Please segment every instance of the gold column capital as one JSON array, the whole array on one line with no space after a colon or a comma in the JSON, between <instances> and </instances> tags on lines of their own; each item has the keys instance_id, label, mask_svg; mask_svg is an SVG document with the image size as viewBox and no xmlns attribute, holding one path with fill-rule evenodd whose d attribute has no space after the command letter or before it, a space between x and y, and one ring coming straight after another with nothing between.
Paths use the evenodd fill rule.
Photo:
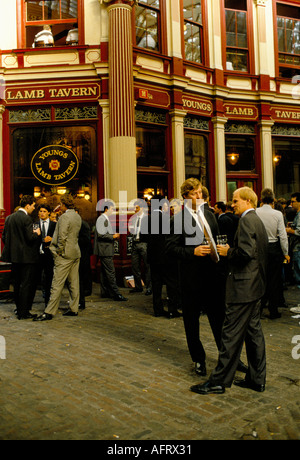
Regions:
<instances>
[{"instance_id":1,"label":"gold column capital","mask_svg":"<svg viewBox=\"0 0 300 460\"><path fill-rule=\"evenodd\" d=\"M138 2L138 0L99 0L99 1L101 5L103 4L107 6L117 5L117 4L121 5L125 5L126 4L130 6L136 5Z\"/></svg>"},{"instance_id":2,"label":"gold column capital","mask_svg":"<svg viewBox=\"0 0 300 460\"><path fill-rule=\"evenodd\" d=\"M265 7L268 1L269 0L254 0L254 4L255 2L257 6L261 6Z\"/></svg>"}]
</instances>

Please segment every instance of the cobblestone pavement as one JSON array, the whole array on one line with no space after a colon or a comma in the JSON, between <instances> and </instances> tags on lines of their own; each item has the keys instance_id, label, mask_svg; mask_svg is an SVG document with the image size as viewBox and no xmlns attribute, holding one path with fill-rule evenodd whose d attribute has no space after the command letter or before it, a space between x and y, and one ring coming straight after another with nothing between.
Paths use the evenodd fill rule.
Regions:
<instances>
[{"instance_id":1,"label":"cobblestone pavement","mask_svg":"<svg viewBox=\"0 0 300 460\"><path fill-rule=\"evenodd\" d=\"M153 316L151 299L143 294L130 294L126 288L120 291L129 298L128 302L116 302L98 298L99 286L95 284L92 296L87 298L87 308L76 317L62 317L63 310L67 305L67 293L64 292L59 312L53 320L41 323L28 320L17 320L13 312L14 306L10 301L0 301L0 335L2 339L0 367L0 440L106 440L113 441L132 440L136 441L151 440L298 440L300 431L299 366L300 349L299 318L293 318L289 308L281 309L282 317L276 320L262 319L267 351L267 386L263 394L233 386L222 395L201 396L190 391L190 386L201 381L194 373L185 340L182 318L170 319ZM201 317L201 334L206 351L208 372L216 365L217 351L206 316ZM300 294L296 287L290 287L285 293L289 307L300 304ZM38 313L43 311L42 296L38 291L32 311ZM246 361L244 349L242 359Z\"/></svg>"}]
</instances>

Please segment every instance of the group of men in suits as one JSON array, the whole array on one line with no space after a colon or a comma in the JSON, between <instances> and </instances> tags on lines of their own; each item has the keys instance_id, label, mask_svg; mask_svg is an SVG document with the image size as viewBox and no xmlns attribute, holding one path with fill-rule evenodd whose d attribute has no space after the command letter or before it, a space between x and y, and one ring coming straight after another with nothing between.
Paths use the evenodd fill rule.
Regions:
<instances>
[{"instance_id":1,"label":"group of men in suits","mask_svg":"<svg viewBox=\"0 0 300 460\"><path fill-rule=\"evenodd\" d=\"M74 208L74 202L72 196L68 194L61 197L61 206L62 214L57 223L50 220L50 208L45 204L41 204L38 209L39 221L34 225L30 216L35 208L35 198L27 194L21 198L19 209L6 218L4 229L2 260L12 263L12 271L14 286L14 292L17 318L22 319L31 318L35 321L43 321L52 319L58 309L62 292L66 282L70 293L69 309L63 314L67 316L77 316L78 312L80 299L79 266L81 255L79 244L79 234L82 227L82 222L81 218ZM30 312L38 283L43 273L43 287L45 303L45 310L40 316L34 315Z\"/></svg>"},{"instance_id":2,"label":"group of men in suits","mask_svg":"<svg viewBox=\"0 0 300 460\"><path fill-rule=\"evenodd\" d=\"M234 384L260 392L265 390L266 367L265 343L260 321L260 303L265 291L268 238L264 225L255 212L257 204L257 196L249 187L243 187L235 191L233 197L233 209L240 218L232 246L215 244L218 228L215 216L201 204L202 198L202 185L197 179L191 178L182 183L181 192L185 204L181 213L173 218L170 234L167 238L167 250L179 260L180 282L183 304L183 317L187 341L191 356L196 365L195 369L198 375L206 375L205 351L200 338L199 322L201 309L206 311L219 352L218 363L207 381L191 387L192 391L203 395L224 393L226 388L233 384L236 369L246 373L244 380L236 380ZM219 261L225 257L227 261L227 276L219 276ZM241 350L245 342L248 362L248 367L240 361ZM219 284L226 283L224 290Z\"/></svg>"},{"instance_id":3,"label":"group of men in suits","mask_svg":"<svg viewBox=\"0 0 300 460\"><path fill-rule=\"evenodd\" d=\"M200 313L204 309L207 314L219 353L218 363L207 382L192 386L191 390L200 394L224 393L226 387L231 387L237 368L246 373L245 379L235 383L240 386L258 391L265 391L266 363L264 338L260 322L260 303L265 292L268 239L264 224L256 214L257 196L250 188L244 187L235 191L233 197L233 209L240 218L237 230L231 246L216 244L216 237L219 232L217 221L213 213L202 206L202 185L198 179L190 178L182 184L181 193L185 203L183 209L169 220L169 228L160 228L164 224L160 207L156 209L157 222L156 235L164 234L164 250L176 263L181 293L183 318L188 347L198 375L206 375L205 352L200 336ZM15 299L18 317L22 319L34 317L30 312L35 290L37 268L40 262L46 271L51 265L51 257L54 262L53 276L50 292L49 283L45 289L45 312L33 320L42 321L51 319L57 312L63 287L67 280L70 293L69 309L64 315L77 317L80 299L79 286L79 264L81 253L78 242L82 221L79 215L75 212L73 199L69 194L61 198L62 213L56 225L47 221L49 209L39 208L40 226L34 230L30 216L36 206L32 196L24 196L20 203L20 209L6 219L3 239L5 244L2 259L11 262L15 283ZM115 239L119 238L119 234L114 232L109 218L113 211L113 203L106 202L102 213L96 223L95 252L101 259L101 287L103 296L107 295L115 300L128 300L121 295L117 286L113 261ZM225 278L219 275L218 269L221 258L226 258L228 271ZM240 362L240 353L245 342L248 366ZM150 221L152 230L155 226L153 212ZM216 289L219 281L227 286ZM154 264L152 272L156 273ZM148 244L151 248L151 239Z\"/></svg>"}]
</instances>

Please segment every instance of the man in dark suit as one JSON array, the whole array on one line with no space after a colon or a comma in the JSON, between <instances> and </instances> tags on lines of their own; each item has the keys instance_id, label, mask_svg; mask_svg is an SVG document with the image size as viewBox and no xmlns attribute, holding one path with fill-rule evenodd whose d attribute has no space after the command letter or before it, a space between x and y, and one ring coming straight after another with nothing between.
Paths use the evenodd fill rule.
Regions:
<instances>
[{"instance_id":1,"label":"man in dark suit","mask_svg":"<svg viewBox=\"0 0 300 460\"><path fill-rule=\"evenodd\" d=\"M233 220L225 213L226 209L226 204L223 202L219 201L215 203L214 210L216 217L217 215L217 219L219 230L221 235L226 235L227 237L227 241L230 246L232 246L233 241L235 233L235 229Z\"/></svg>"},{"instance_id":2,"label":"man in dark suit","mask_svg":"<svg viewBox=\"0 0 300 460\"><path fill-rule=\"evenodd\" d=\"M217 263L219 258L216 252L215 238L219 232L215 216L211 211L200 205L202 201L202 185L198 179L190 178L181 185L181 194L185 201L183 210L172 217L170 234L166 238L167 252L179 261L179 273L182 303L183 318L188 347L192 359L195 364L195 370L198 375L206 375L206 354L199 335L199 321L201 312L205 309L217 344L219 348L224 314L224 301L219 296L220 290L216 288L218 281Z\"/></svg>"},{"instance_id":3,"label":"man in dark suit","mask_svg":"<svg viewBox=\"0 0 300 460\"><path fill-rule=\"evenodd\" d=\"M151 208L151 212L147 224L147 229L142 228L142 237L147 243L147 259L150 265L152 285L152 293L154 317L165 316L171 319L181 315L177 310L176 287L174 287L174 276L170 269L170 259L166 252L166 238L170 231L170 218L168 201L160 195L155 195L151 200L150 204ZM164 310L162 295L162 291L163 285L166 285L168 300L168 311Z\"/></svg>"},{"instance_id":4,"label":"man in dark suit","mask_svg":"<svg viewBox=\"0 0 300 460\"><path fill-rule=\"evenodd\" d=\"M38 206L38 215L39 219L38 221L39 227L41 231L42 240L42 244L40 245L39 266L39 274L41 278L44 294L45 307L47 306L50 296L51 287L53 276L54 262L52 254L49 248L56 226L56 222L51 221L49 217L50 215L51 209L48 204L45 203Z\"/></svg>"},{"instance_id":5,"label":"man in dark suit","mask_svg":"<svg viewBox=\"0 0 300 460\"><path fill-rule=\"evenodd\" d=\"M239 386L261 392L265 390L266 368L266 358L264 337L260 321L260 311L261 299L265 292L268 243L268 238L264 225L256 213L257 197L253 190L247 187L242 187L234 192L233 199L233 207L236 214L240 215L239 226L234 241L234 247L217 245L220 255L228 257L229 271L226 288L226 307L225 318L222 333L221 347L217 366L212 372L208 381L191 387L192 391L200 394L225 393L225 387L230 387L233 381L244 342L245 342L248 361L248 369L244 380L235 381L234 383Z\"/></svg>"},{"instance_id":6,"label":"man in dark suit","mask_svg":"<svg viewBox=\"0 0 300 460\"><path fill-rule=\"evenodd\" d=\"M37 269L39 258L39 245L41 232L40 229L33 229L33 223L31 218L29 217L35 208L35 201L33 197L29 195L24 195L20 201L20 206L19 210L12 214L6 219L5 226L5 231L4 248L1 260L12 263L12 274L14 282L14 298L16 306L16 311L18 319L27 319L35 317L30 312L36 289Z\"/></svg>"},{"instance_id":7,"label":"man in dark suit","mask_svg":"<svg viewBox=\"0 0 300 460\"><path fill-rule=\"evenodd\" d=\"M127 301L128 299L121 295L116 280L114 263L113 259L114 255L114 241L120 237L119 233L114 232L109 218L114 212L114 207L112 201L106 201L103 205L103 212L97 220L96 223L96 239L94 249L94 254L100 257L101 268L100 279L101 297L110 297L117 301Z\"/></svg>"},{"instance_id":8,"label":"man in dark suit","mask_svg":"<svg viewBox=\"0 0 300 460\"><path fill-rule=\"evenodd\" d=\"M151 295L152 291L150 267L147 258L147 243L141 240L141 230L143 226L143 219L148 219L148 207L144 200L139 199L134 203L135 207L135 213L130 220L130 231L132 235L132 242L131 263L135 286L131 292L142 292L143 290L141 268L141 263L143 262L145 278L146 295Z\"/></svg>"}]
</instances>

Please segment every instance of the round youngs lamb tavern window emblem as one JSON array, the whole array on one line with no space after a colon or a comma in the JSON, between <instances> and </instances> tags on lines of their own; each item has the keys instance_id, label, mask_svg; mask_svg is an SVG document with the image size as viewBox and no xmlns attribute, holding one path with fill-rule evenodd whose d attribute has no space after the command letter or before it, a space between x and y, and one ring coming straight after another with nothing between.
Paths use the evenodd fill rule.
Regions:
<instances>
[{"instance_id":1,"label":"round youngs lamb tavern window emblem","mask_svg":"<svg viewBox=\"0 0 300 460\"><path fill-rule=\"evenodd\" d=\"M68 147L64 145L48 145L38 150L34 155L31 161L31 169L34 176L41 182L48 185L61 185L66 183L73 179L77 172L79 164L78 159L74 152Z\"/></svg>"}]
</instances>

